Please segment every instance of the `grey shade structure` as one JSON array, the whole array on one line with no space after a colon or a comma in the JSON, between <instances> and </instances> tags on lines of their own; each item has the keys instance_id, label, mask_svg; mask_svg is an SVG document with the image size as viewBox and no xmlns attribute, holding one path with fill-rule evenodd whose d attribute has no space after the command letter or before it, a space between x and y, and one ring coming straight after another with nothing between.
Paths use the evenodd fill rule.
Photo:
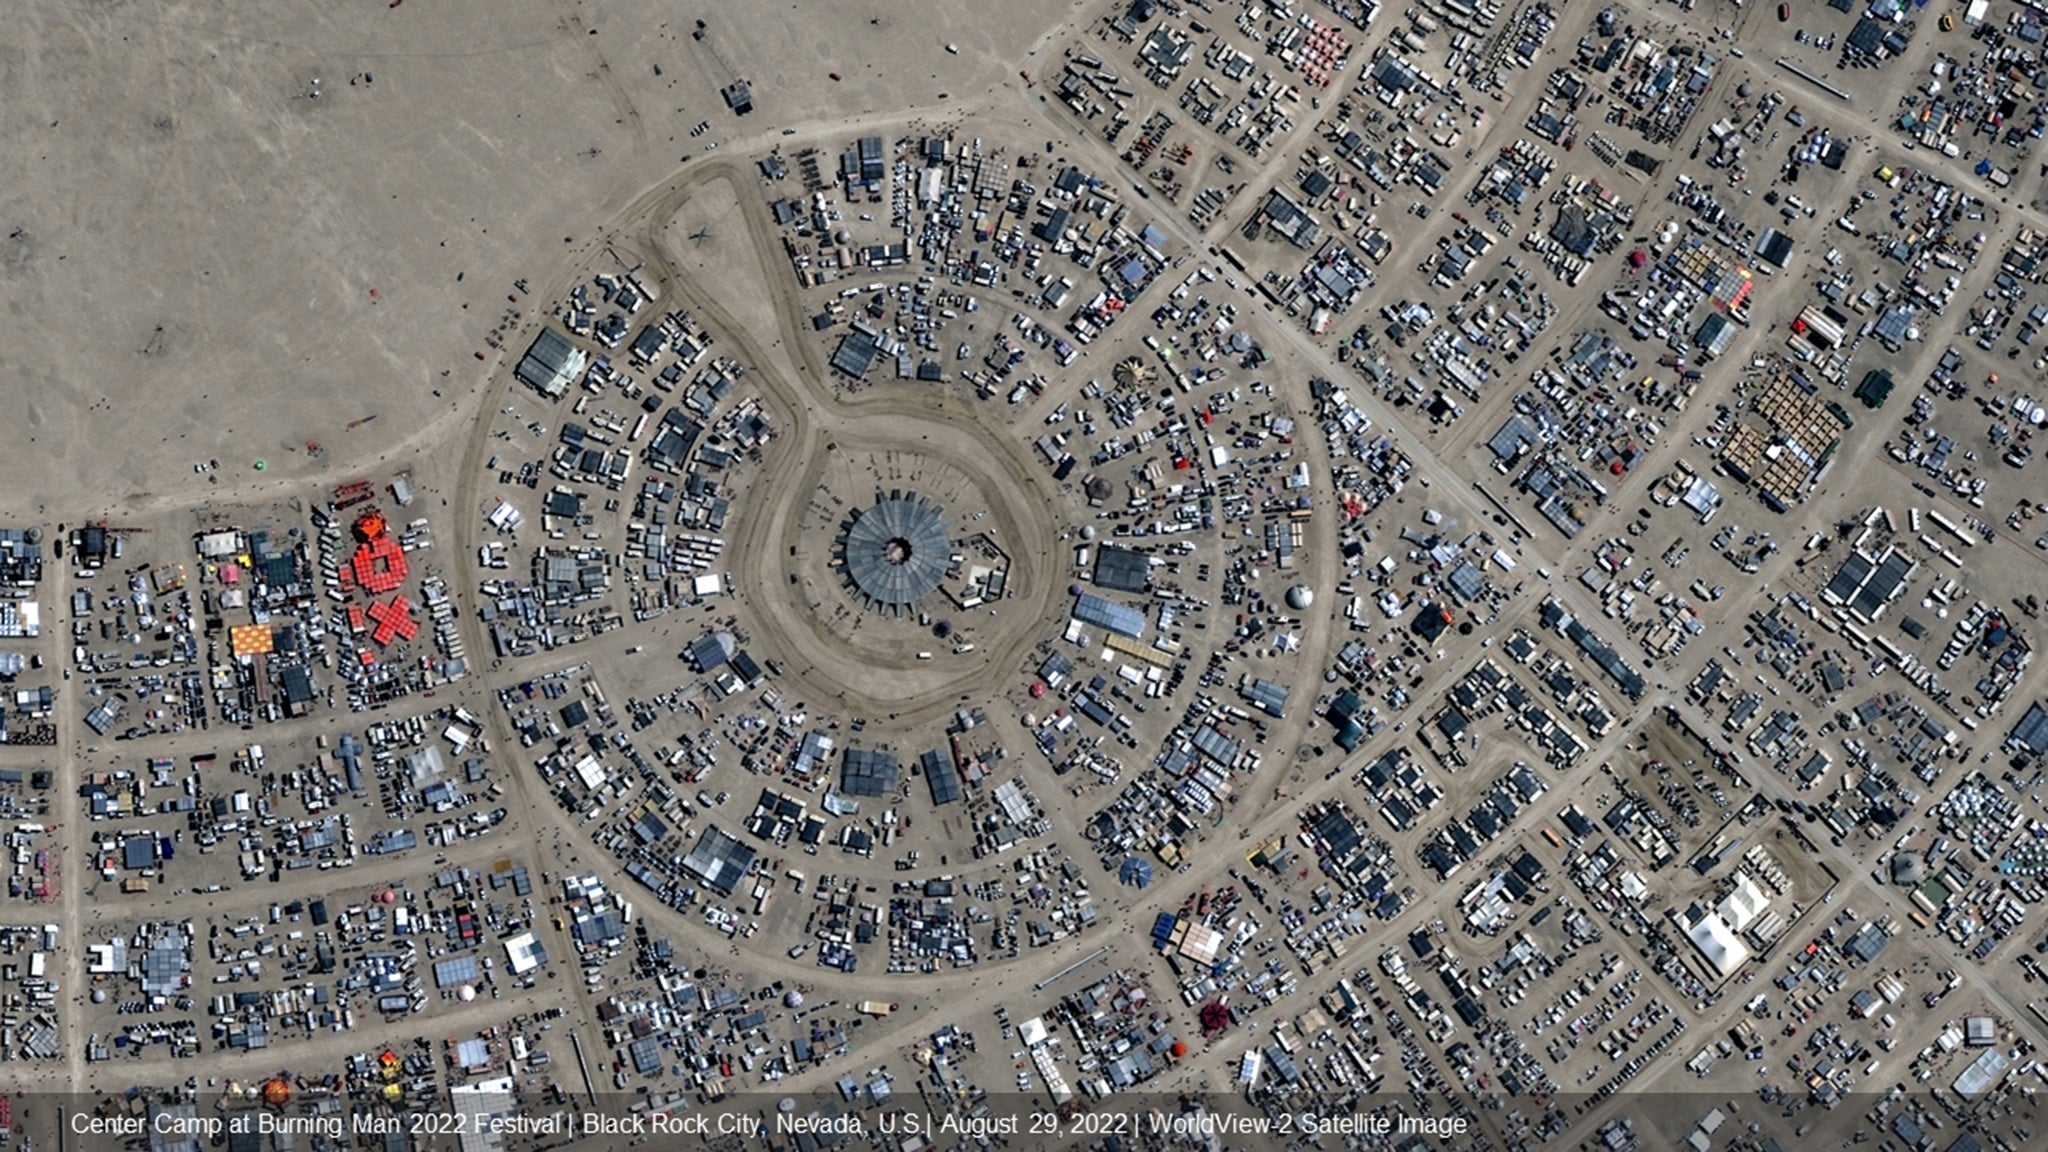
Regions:
<instances>
[{"instance_id":1,"label":"grey shade structure","mask_svg":"<svg viewBox=\"0 0 2048 1152\"><path fill-rule=\"evenodd\" d=\"M943 509L911 491L891 490L868 508L853 515L842 526L835 557L853 589L872 607L899 613L936 589L950 568L952 549L942 518Z\"/></svg>"},{"instance_id":2,"label":"grey shade structure","mask_svg":"<svg viewBox=\"0 0 2048 1152\"><path fill-rule=\"evenodd\" d=\"M585 362L585 354L552 328L544 328L516 367L515 376L548 398L558 398L563 395Z\"/></svg>"},{"instance_id":3,"label":"grey shade structure","mask_svg":"<svg viewBox=\"0 0 2048 1152\"><path fill-rule=\"evenodd\" d=\"M730 632L719 631L706 633L691 644L688 652L691 663L699 672L708 672L724 664L735 653L737 641Z\"/></svg>"},{"instance_id":4,"label":"grey shade structure","mask_svg":"<svg viewBox=\"0 0 2048 1152\"><path fill-rule=\"evenodd\" d=\"M1077 595L1072 615L1084 623L1135 639L1142 634L1145 620L1143 613L1128 605L1117 603L1089 594Z\"/></svg>"},{"instance_id":5,"label":"grey shade structure","mask_svg":"<svg viewBox=\"0 0 2048 1152\"><path fill-rule=\"evenodd\" d=\"M474 983L481 979L476 956L460 956L437 961L434 965L434 975L437 988L451 988L467 983Z\"/></svg>"},{"instance_id":6,"label":"grey shade structure","mask_svg":"<svg viewBox=\"0 0 2048 1152\"><path fill-rule=\"evenodd\" d=\"M2033 704L2015 727L2008 738L2006 747L2017 752L2023 752L2038 756L2048 753L2048 711L2038 702Z\"/></svg>"},{"instance_id":7,"label":"grey shade structure","mask_svg":"<svg viewBox=\"0 0 2048 1152\"><path fill-rule=\"evenodd\" d=\"M895 756L885 750L848 747L842 756L841 791L850 796L874 798L884 796L895 787L901 767Z\"/></svg>"},{"instance_id":8,"label":"grey shade structure","mask_svg":"<svg viewBox=\"0 0 2048 1152\"><path fill-rule=\"evenodd\" d=\"M1105 545L1098 550L1093 579L1097 586L1118 592L1144 593L1149 585L1150 558L1144 553L1112 545Z\"/></svg>"},{"instance_id":9,"label":"grey shade structure","mask_svg":"<svg viewBox=\"0 0 2048 1152\"><path fill-rule=\"evenodd\" d=\"M182 932L175 930L163 930L150 939L148 949L142 959L142 984L144 991L153 995L175 995L184 990L184 977L188 969L186 940Z\"/></svg>"},{"instance_id":10,"label":"grey shade structure","mask_svg":"<svg viewBox=\"0 0 2048 1152\"><path fill-rule=\"evenodd\" d=\"M933 804L937 806L960 801L962 797L962 783L949 752L942 749L935 749L922 754L920 760Z\"/></svg>"},{"instance_id":11,"label":"grey shade structure","mask_svg":"<svg viewBox=\"0 0 2048 1152\"><path fill-rule=\"evenodd\" d=\"M755 851L736 837L714 826L706 827L695 848L682 860L682 866L723 895L729 896L751 867L756 855Z\"/></svg>"}]
</instances>

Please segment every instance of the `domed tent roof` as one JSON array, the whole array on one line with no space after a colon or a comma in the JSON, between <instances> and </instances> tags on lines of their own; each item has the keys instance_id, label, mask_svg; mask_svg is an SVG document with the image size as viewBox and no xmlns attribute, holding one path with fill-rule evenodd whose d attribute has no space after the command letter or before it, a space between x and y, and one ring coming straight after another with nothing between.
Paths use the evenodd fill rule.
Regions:
<instances>
[{"instance_id":1,"label":"domed tent roof","mask_svg":"<svg viewBox=\"0 0 2048 1152\"><path fill-rule=\"evenodd\" d=\"M1148 886L1153 878L1153 872L1149 862L1137 856L1127 856L1119 867L1119 879L1122 884L1142 889Z\"/></svg>"}]
</instances>

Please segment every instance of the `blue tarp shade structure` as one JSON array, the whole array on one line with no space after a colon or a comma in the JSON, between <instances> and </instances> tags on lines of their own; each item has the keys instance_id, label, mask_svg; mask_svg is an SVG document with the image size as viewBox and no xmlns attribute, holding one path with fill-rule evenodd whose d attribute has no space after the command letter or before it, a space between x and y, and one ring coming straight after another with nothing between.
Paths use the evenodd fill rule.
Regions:
<instances>
[{"instance_id":1,"label":"blue tarp shade structure","mask_svg":"<svg viewBox=\"0 0 2048 1152\"><path fill-rule=\"evenodd\" d=\"M157 841L152 837L130 837L122 842L123 864L125 868L137 870L153 867L157 861Z\"/></svg>"},{"instance_id":2,"label":"blue tarp shade structure","mask_svg":"<svg viewBox=\"0 0 2048 1152\"><path fill-rule=\"evenodd\" d=\"M1153 877L1152 867L1149 862L1139 857L1129 856L1122 863L1119 869L1119 881L1125 885L1143 889L1149 885Z\"/></svg>"},{"instance_id":3,"label":"blue tarp shade structure","mask_svg":"<svg viewBox=\"0 0 2048 1152\"><path fill-rule=\"evenodd\" d=\"M1154 946L1162 950L1166 948L1177 919L1172 913L1161 913L1156 916L1151 935Z\"/></svg>"}]
</instances>

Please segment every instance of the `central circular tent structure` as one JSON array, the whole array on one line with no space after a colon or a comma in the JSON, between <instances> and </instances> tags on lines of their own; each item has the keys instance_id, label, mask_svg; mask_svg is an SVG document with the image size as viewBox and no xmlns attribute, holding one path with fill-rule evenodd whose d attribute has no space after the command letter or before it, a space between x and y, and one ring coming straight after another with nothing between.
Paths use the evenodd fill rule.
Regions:
<instances>
[{"instance_id":1,"label":"central circular tent structure","mask_svg":"<svg viewBox=\"0 0 2048 1152\"><path fill-rule=\"evenodd\" d=\"M942 520L943 509L910 491L891 490L885 495L878 492L876 503L843 521L834 556L852 590L872 608L899 614L936 589L950 568L952 548Z\"/></svg>"}]
</instances>

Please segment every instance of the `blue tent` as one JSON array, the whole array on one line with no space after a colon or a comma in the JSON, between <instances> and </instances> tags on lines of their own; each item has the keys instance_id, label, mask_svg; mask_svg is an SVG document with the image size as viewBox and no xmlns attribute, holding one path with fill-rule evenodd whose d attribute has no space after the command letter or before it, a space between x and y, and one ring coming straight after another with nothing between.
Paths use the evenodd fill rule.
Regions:
<instances>
[{"instance_id":1,"label":"blue tent","mask_svg":"<svg viewBox=\"0 0 2048 1152\"><path fill-rule=\"evenodd\" d=\"M1154 877L1150 862L1135 856L1127 856L1121 865L1119 871L1119 879L1121 883L1142 889L1148 886Z\"/></svg>"},{"instance_id":2,"label":"blue tent","mask_svg":"<svg viewBox=\"0 0 2048 1152\"><path fill-rule=\"evenodd\" d=\"M1164 948L1177 921L1177 917L1171 913L1159 913L1155 919L1152 934L1153 943L1159 947Z\"/></svg>"}]
</instances>

